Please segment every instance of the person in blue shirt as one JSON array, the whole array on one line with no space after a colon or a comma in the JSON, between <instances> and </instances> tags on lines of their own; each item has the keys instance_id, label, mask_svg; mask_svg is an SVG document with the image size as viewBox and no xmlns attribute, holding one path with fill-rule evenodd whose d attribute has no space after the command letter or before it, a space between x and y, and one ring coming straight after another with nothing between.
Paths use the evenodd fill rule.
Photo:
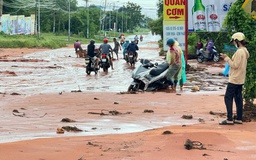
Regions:
<instances>
[{"instance_id":1,"label":"person in blue shirt","mask_svg":"<svg viewBox=\"0 0 256 160\"><path fill-rule=\"evenodd\" d=\"M125 60L125 53L127 50L128 45L130 44L129 41L130 40L126 40L124 44L122 45L123 51L123 57Z\"/></svg>"}]
</instances>

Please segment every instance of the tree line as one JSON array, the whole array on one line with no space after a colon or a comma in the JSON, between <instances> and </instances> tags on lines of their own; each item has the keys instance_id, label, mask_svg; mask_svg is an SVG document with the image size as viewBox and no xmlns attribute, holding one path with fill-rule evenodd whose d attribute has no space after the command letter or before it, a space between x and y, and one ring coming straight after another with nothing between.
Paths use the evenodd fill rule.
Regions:
<instances>
[{"instance_id":1,"label":"tree line","mask_svg":"<svg viewBox=\"0 0 256 160\"><path fill-rule=\"evenodd\" d=\"M142 8L138 5L134 3L129 2L125 3L121 6L110 6L110 4L103 4L101 5L91 4L88 6L78 6L77 0L3 0L2 12L3 14L18 15L22 15L29 16L32 14L36 14L36 21L37 23L40 16L40 32L52 32L58 34L66 34L70 30L70 33L78 35L82 37L92 38L103 30L105 31L114 30L117 32L125 32L132 31L138 27L145 27L148 20L141 12ZM69 20L70 22L70 28L69 27Z\"/></svg>"}]
</instances>

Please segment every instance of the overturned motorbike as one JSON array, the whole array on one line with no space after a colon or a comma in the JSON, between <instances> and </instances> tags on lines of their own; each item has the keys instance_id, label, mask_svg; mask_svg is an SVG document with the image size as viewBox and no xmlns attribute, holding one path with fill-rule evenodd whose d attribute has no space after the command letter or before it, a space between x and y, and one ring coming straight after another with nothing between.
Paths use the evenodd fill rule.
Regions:
<instances>
[{"instance_id":1,"label":"overturned motorbike","mask_svg":"<svg viewBox=\"0 0 256 160\"><path fill-rule=\"evenodd\" d=\"M197 55L197 60L200 64L201 63L205 61L209 61L209 60L211 57L211 53L208 53L203 50L203 49L202 47L199 51L199 53ZM220 59L220 53L218 53L215 46L214 45L212 49L213 59L211 59L215 62L218 62Z\"/></svg>"},{"instance_id":2,"label":"overturned motorbike","mask_svg":"<svg viewBox=\"0 0 256 160\"><path fill-rule=\"evenodd\" d=\"M107 58L108 55L103 53L101 56L101 59L99 64L100 68L102 68L104 72L107 72L109 67L110 67L110 63L108 57Z\"/></svg>"},{"instance_id":3,"label":"overturned motorbike","mask_svg":"<svg viewBox=\"0 0 256 160\"><path fill-rule=\"evenodd\" d=\"M140 59L141 65L134 70L132 74L132 76L133 80L128 88L128 92L141 90L144 91L154 91L158 90L165 89L169 86L168 82L166 78L166 74L168 70L169 66L170 65L166 62L164 62L158 65L157 63L155 64L151 63L149 60L145 59Z\"/></svg>"},{"instance_id":4,"label":"overturned motorbike","mask_svg":"<svg viewBox=\"0 0 256 160\"><path fill-rule=\"evenodd\" d=\"M85 59L86 68L86 72L89 76L91 72L95 72L96 75L98 73L98 69L96 65L97 61L97 57L95 55L94 57L86 56Z\"/></svg>"}]
</instances>

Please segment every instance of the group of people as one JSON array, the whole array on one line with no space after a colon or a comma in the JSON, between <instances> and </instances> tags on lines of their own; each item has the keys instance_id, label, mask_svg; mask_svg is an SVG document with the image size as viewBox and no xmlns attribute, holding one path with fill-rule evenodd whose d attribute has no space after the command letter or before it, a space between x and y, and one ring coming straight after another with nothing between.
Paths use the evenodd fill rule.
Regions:
<instances>
[{"instance_id":1,"label":"group of people","mask_svg":"<svg viewBox=\"0 0 256 160\"><path fill-rule=\"evenodd\" d=\"M232 35L231 41L237 48L237 50L230 59L226 54L220 53L221 57L227 62L230 67L229 76L229 82L228 82L224 98L225 103L227 112L227 118L218 124L225 125L242 124L243 108L242 88L245 81L247 62L249 57L249 53L246 47L248 43L245 39L245 34L238 32ZM186 82L186 75L185 71L186 64L183 52L177 41L171 38L166 42L169 47L166 56L166 61L168 62L169 66L166 77L170 86L170 92L176 92L177 83L178 85L179 83L182 91L183 84ZM112 58L110 52L113 58L113 51L115 52L118 59L118 51L123 49L123 54L125 50L131 50L135 52L139 48L133 40L130 44L128 40L118 43L115 37L113 40L114 42L114 50L108 42L108 38L104 38L104 43L100 45L99 50L103 53L108 54L110 61L111 66L113 70ZM87 53L90 57L94 57L96 49L94 43L96 42L92 39L87 47ZM235 100L236 106L236 118L233 117L233 100ZM210 53L210 46L214 46L212 40L208 39L207 48ZM81 48L81 44L79 44L79 41L76 41L74 45L76 51ZM204 47L198 40L198 49Z\"/></svg>"},{"instance_id":2,"label":"group of people","mask_svg":"<svg viewBox=\"0 0 256 160\"><path fill-rule=\"evenodd\" d=\"M125 58L125 52L133 52L135 56L136 62L138 55L137 50L140 50L135 42L136 41L131 41L131 44L128 39L126 41L123 33L120 37L120 42L118 42L116 38L113 38L114 47L113 49L109 43L108 44L108 39L106 38L103 39L103 42L98 49L95 46L95 41L93 40L91 40L89 45L87 47L87 55L91 57L98 56L96 63L97 69L98 67L100 56L96 55L98 54L98 52L107 54L109 59L111 68L114 69L112 61L113 56L114 58L113 51L116 55L117 59L119 59L118 54L120 49L121 52L123 48L123 58ZM77 39L76 42L74 44L75 52L79 51L77 50L83 51L81 44Z\"/></svg>"}]
</instances>

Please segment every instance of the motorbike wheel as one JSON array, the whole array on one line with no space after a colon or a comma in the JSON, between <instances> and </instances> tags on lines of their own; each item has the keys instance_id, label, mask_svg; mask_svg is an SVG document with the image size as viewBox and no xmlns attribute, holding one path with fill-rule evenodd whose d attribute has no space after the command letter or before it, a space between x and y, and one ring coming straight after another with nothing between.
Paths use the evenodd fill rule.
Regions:
<instances>
[{"instance_id":1,"label":"motorbike wheel","mask_svg":"<svg viewBox=\"0 0 256 160\"><path fill-rule=\"evenodd\" d=\"M130 62L131 67L133 67L134 63L135 62L131 61Z\"/></svg>"},{"instance_id":2,"label":"motorbike wheel","mask_svg":"<svg viewBox=\"0 0 256 160\"><path fill-rule=\"evenodd\" d=\"M218 62L220 59L220 55L221 54L218 53L214 54L213 60L214 62Z\"/></svg>"},{"instance_id":3,"label":"motorbike wheel","mask_svg":"<svg viewBox=\"0 0 256 160\"><path fill-rule=\"evenodd\" d=\"M99 73L98 72L98 71L94 65L93 71L94 69L95 74Z\"/></svg>"},{"instance_id":4,"label":"motorbike wheel","mask_svg":"<svg viewBox=\"0 0 256 160\"><path fill-rule=\"evenodd\" d=\"M202 63L204 58L203 55L198 55L197 60L199 63Z\"/></svg>"},{"instance_id":5,"label":"motorbike wheel","mask_svg":"<svg viewBox=\"0 0 256 160\"><path fill-rule=\"evenodd\" d=\"M103 67L103 71L106 72L108 72L108 70L107 66L104 65Z\"/></svg>"},{"instance_id":6,"label":"motorbike wheel","mask_svg":"<svg viewBox=\"0 0 256 160\"><path fill-rule=\"evenodd\" d=\"M91 72L88 66L87 65L86 70L87 75L90 75Z\"/></svg>"},{"instance_id":7,"label":"motorbike wheel","mask_svg":"<svg viewBox=\"0 0 256 160\"><path fill-rule=\"evenodd\" d=\"M137 91L137 89L135 85L130 85L128 88L128 92Z\"/></svg>"}]
</instances>

